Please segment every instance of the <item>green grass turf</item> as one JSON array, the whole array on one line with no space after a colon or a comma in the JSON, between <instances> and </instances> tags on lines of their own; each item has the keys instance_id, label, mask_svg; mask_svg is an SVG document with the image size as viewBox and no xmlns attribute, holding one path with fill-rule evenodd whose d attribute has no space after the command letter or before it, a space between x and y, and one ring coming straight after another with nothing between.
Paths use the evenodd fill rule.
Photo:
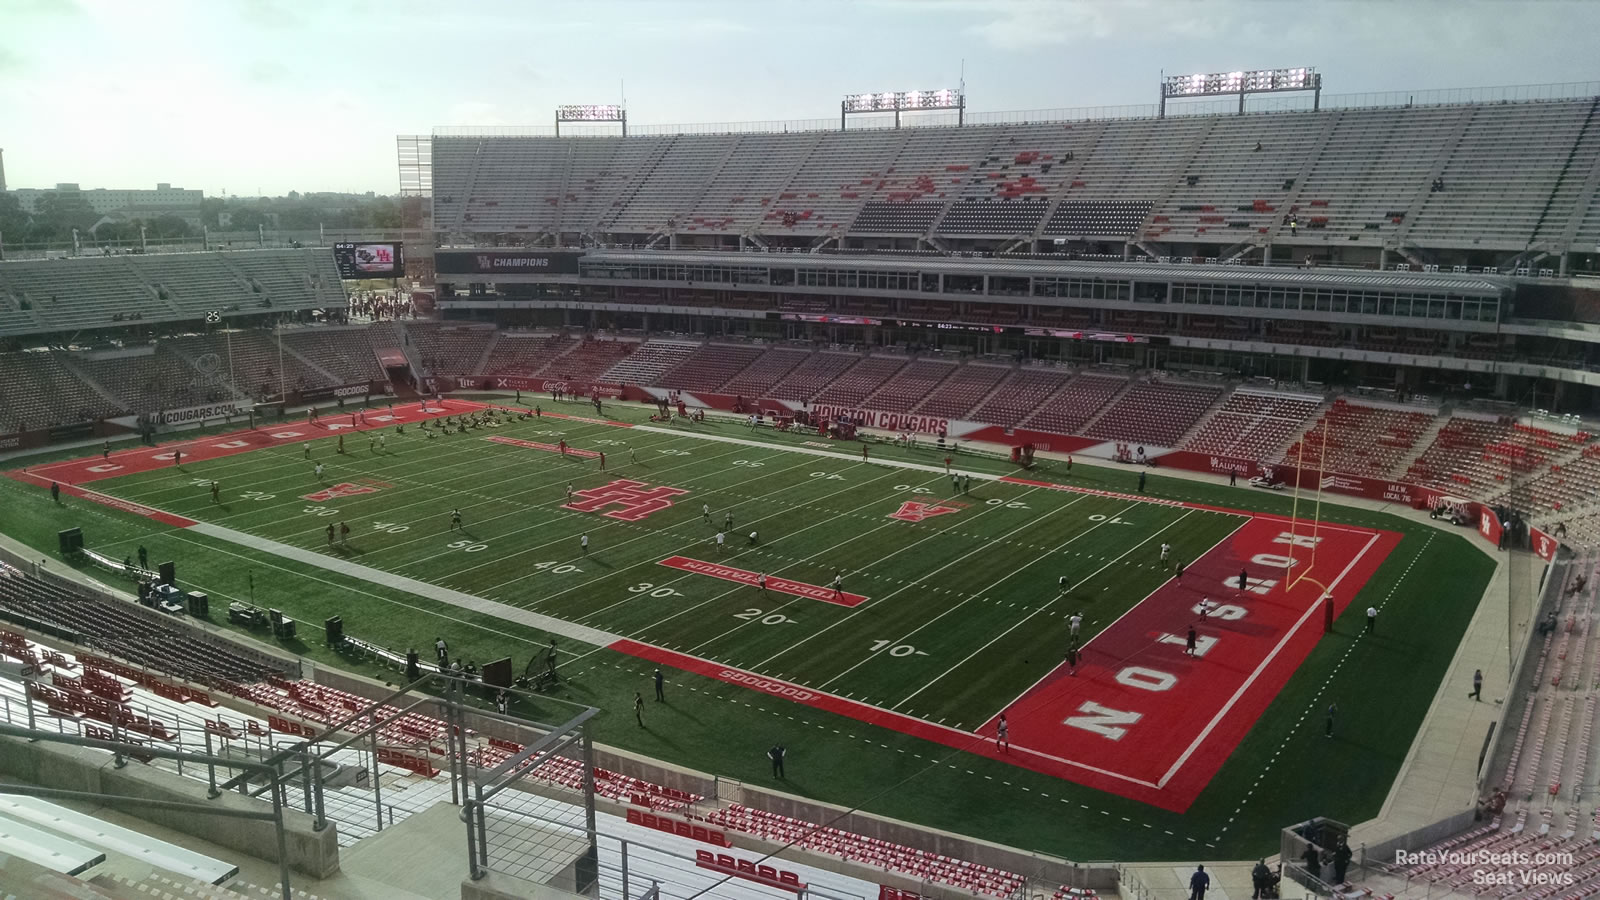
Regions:
<instances>
[{"instance_id":1,"label":"green grass turf","mask_svg":"<svg viewBox=\"0 0 1600 900\"><path fill-rule=\"evenodd\" d=\"M861 464L858 452L820 458L785 451L815 439L706 422L695 430L763 441L760 448L547 418L432 440L389 434L389 453L370 453L364 435L347 436L343 457L324 439L314 446L331 482L372 479L390 488L316 504L299 498L318 487L297 445L100 482L96 488L178 513L770 674L949 724L976 727L1060 660L1067 611L1082 607L1091 634L1161 583L1155 547L1167 540L1181 559L1199 554L1237 527L1240 517L976 481L964 511L913 525L885 518L904 500L940 501L953 493L943 475ZM567 663L570 685L525 715L555 719L569 702L600 705L599 740L729 777L767 783L763 749L781 738L791 747L789 791L1077 859L1245 856L1271 852L1279 826L1317 813L1356 822L1375 814L1492 571L1492 561L1464 538L1380 514L1323 504L1326 519L1403 531L1406 537L1188 813L1178 815L695 676L673 672L666 708L651 707L641 730L628 712L633 690L649 693L649 663L602 650ZM348 633L396 647L425 646L437 635L478 661L509 653L521 663L547 635L383 587L76 501L54 508L44 492L6 481L6 507L27 511L5 530L44 549L59 528L82 523L90 547L120 557L144 543L154 559L178 559L180 579L224 601L238 596L283 609L307 624L296 652L349 666L320 646L320 619L343 613ZM655 565L673 552L826 585L836 566L846 572L845 588L874 598L859 610L777 595ZM620 476L689 489L674 507L636 524L561 510L567 484L591 488ZM1286 513L1289 497L1153 475L1148 495ZM607 450L610 470L483 440L488 433ZM1054 464L1042 477L1088 487L1130 491L1135 475L1124 469ZM759 529L759 547L732 542L720 556L708 538L732 510L738 535ZM1341 704L1340 738L1324 740L1320 710L1332 698ZM1383 605L1383 635L1357 639L1362 610ZM352 525L350 547L329 549L322 528L331 519ZM872 456L935 463L942 453L882 446ZM965 468L1008 473L1009 463L963 455ZM224 503L215 507L199 481L220 480ZM449 532L450 508L462 508L466 535ZM592 555L582 559L575 534L591 535ZM1060 574L1076 583L1064 600L1055 589Z\"/></svg>"}]
</instances>

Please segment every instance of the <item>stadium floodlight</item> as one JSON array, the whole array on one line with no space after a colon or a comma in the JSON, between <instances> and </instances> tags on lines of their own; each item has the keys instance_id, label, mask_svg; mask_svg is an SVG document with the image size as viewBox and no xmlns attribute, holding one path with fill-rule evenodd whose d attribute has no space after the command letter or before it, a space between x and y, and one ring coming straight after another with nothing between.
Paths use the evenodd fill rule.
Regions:
<instances>
[{"instance_id":1,"label":"stadium floodlight","mask_svg":"<svg viewBox=\"0 0 1600 900\"><path fill-rule=\"evenodd\" d=\"M626 111L623 106L612 104L572 104L558 106L555 113L556 135L560 135L560 125L564 122L574 122L597 123L608 122L621 124L623 136L626 136Z\"/></svg>"},{"instance_id":2,"label":"stadium floodlight","mask_svg":"<svg viewBox=\"0 0 1600 900\"><path fill-rule=\"evenodd\" d=\"M1312 91L1314 95L1313 110L1320 107L1321 76L1309 67L1166 76L1161 81L1160 115L1164 117L1167 100L1208 96L1238 95L1240 99L1239 112L1243 112L1246 95L1253 93L1293 91Z\"/></svg>"},{"instance_id":3,"label":"stadium floodlight","mask_svg":"<svg viewBox=\"0 0 1600 900\"><path fill-rule=\"evenodd\" d=\"M958 114L958 126L964 123L965 93L959 89L928 90L846 94L841 103L841 131L845 128L846 117L850 114L893 112L895 116L895 128L900 127L900 115L902 111L956 110Z\"/></svg>"}]
</instances>

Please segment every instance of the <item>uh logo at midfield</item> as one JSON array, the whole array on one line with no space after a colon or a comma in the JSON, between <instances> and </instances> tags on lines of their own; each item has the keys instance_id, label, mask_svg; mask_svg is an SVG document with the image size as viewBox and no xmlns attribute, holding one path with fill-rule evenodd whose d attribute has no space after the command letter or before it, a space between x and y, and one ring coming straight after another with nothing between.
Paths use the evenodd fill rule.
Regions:
<instances>
[{"instance_id":1,"label":"uh logo at midfield","mask_svg":"<svg viewBox=\"0 0 1600 900\"><path fill-rule=\"evenodd\" d=\"M599 487L574 491L574 501L563 505L564 509L587 512L601 512L604 516L624 521L636 522L673 505L672 497L689 494L688 490L662 486L650 486L642 482L628 479L619 479Z\"/></svg>"}]
</instances>

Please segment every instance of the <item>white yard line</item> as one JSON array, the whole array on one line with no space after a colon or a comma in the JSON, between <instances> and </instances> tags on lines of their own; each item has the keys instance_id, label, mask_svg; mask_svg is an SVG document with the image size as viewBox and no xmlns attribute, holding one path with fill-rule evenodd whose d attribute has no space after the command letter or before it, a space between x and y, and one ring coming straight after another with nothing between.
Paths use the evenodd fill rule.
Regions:
<instances>
[{"instance_id":1,"label":"white yard line","mask_svg":"<svg viewBox=\"0 0 1600 900\"><path fill-rule=\"evenodd\" d=\"M276 555L306 565L386 586L450 605L524 625L587 643L605 646L619 640L621 636L536 613L455 590L387 572L224 527L202 522L190 527L190 531Z\"/></svg>"},{"instance_id":2,"label":"white yard line","mask_svg":"<svg viewBox=\"0 0 1600 900\"><path fill-rule=\"evenodd\" d=\"M897 703L891 709L897 710L901 706L969 661L994 643L1028 622L1032 618L1056 603L1063 596L1059 592L1057 596L1035 609L1001 633L987 642L942 673ZM1123 559L1164 532L1180 523L1195 511L1189 509L1181 516L1154 532L1119 556L1109 561L1075 584L1069 590L1080 586ZM1035 563L1050 556L1055 550L1035 558ZM1009 573L1003 581L1011 577Z\"/></svg>"},{"instance_id":3,"label":"white yard line","mask_svg":"<svg viewBox=\"0 0 1600 900\"><path fill-rule=\"evenodd\" d=\"M1322 604L1320 593L1315 600L1309 604L1299 619L1283 636L1188 747L1161 778L1158 783L1162 788L1175 775L1273 660L1287 643ZM1368 541L1327 588L1327 592L1331 593L1378 539L1379 535L1374 532Z\"/></svg>"},{"instance_id":4,"label":"white yard line","mask_svg":"<svg viewBox=\"0 0 1600 900\"><path fill-rule=\"evenodd\" d=\"M1020 531L1033 526L1037 519L1031 520L973 549L926 573L904 586L893 591L879 599L879 605L884 601L916 586L932 576L980 552ZM868 608L868 604L863 604L829 625L803 638L786 648L756 664L758 668L787 653L841 624L849 621L861 612ZM943 534L942 530L875 561L874 566L926 541ZM1002 506L988 507L980 516L991 511L1002 509ZM1056 511L1074 505L1076 500L1057 509Z\"/></svg>"}]
</instances>

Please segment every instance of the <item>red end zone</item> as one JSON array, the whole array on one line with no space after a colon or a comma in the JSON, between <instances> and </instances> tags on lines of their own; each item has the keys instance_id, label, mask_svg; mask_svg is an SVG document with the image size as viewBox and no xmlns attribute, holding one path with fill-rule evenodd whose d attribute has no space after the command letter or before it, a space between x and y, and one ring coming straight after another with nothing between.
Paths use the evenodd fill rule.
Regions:
<instances>
[{"instance_id":1,"label":"red end zone","mask_svg":"<svg viewBox=\"0 0 1600 900\"><path fill-rule=\"evenodd\" d=\"M1182 583L1170 580L1089 641L1074 677L1063 664L1006 707L1012 745L1009 753L1000 753L993 740L994 719L970 733L685 654L628 640L615 642L610 649L791 700L812 707L1042 772L1177 812L1187 810L1323 635L1322 581L1333 591L1336 615L1342 612L1400 540L1398 533L1325 525L1318 533L1314 565L1303 533L1291 543L1284 520L1254 517L1187 568ZM1196 624L1199 654L1190 658L1184 651L1189 624ZM1193 608L1205 597L1218 604L1203 623ZM1248 571L1247 591L1238 591L1239 570ZM1309 579L1287 586L1311 566Z\"/></svg>"}]
</instances>

